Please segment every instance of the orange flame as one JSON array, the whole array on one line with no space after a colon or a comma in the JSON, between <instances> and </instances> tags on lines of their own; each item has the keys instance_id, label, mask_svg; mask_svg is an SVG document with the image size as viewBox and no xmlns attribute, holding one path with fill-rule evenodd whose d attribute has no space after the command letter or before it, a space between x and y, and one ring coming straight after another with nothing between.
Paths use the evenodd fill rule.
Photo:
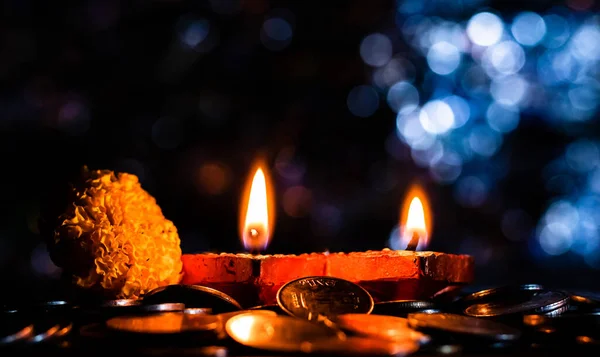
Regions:
<instances>
[{"instance_id":1,"label":"orange flame","mask_svg":"<svg viewBox=\"0 0 600 357\"><path fill-rule=\"evenodd\" d=\"M246 250L254 253L265 250L268 245L273 232L274 212L272 185L270 183L268 173L263 165L257 164L253 170L254 174L248 181L244 193L240 208L240 236Z\"/></svg>"},{"instance_id":2,"label":"orange flame","mask_svg":"<svg viewBox=\"0 0 600 357\"><path fill-rule=\"evenodd\" d=\"M400 220L401 224L400 235L401 247L408 247L412 246L412 250L422 250L426 249L429 243L429 238L432 233L432 218L427 197L423 189L420 186L414 185L408 190L403 206Z\"/></svg>"}]
</instances>

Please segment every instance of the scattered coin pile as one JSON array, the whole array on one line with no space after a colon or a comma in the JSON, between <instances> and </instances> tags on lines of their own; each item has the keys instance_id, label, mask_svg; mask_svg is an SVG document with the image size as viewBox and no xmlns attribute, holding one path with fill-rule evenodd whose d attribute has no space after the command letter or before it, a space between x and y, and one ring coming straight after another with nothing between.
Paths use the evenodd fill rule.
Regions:
<instances>
[{"instance_id":1,"label":"scattered coin pile","mask_svg":"<svg viewBox=\"0 0 600 357\"><path fill-rule=\"evenodd\" d=\"M421 351L431 355L506 349L510 351L528 351L532 349L575 347L600 349L600 302L591 298L549 289L533 284L490 289L459 297L451 302L406 300L375 303L367 291L350 281L329 277L306 277L289 282L278 291L277 305L244 308L231 297L219 291L201 286L171 285L154 290L139 300L117 300L94 303L77 303L66 301L54 301L28 306L5 306L0 319L0 352L4 349L19 350L33 346L53 348L62 353L114 353L115 349L154 354L169 351L174 354L213 355L250 355L267 351L282 354L300 354L405 356Z\"/></svg>"}]
</instances>

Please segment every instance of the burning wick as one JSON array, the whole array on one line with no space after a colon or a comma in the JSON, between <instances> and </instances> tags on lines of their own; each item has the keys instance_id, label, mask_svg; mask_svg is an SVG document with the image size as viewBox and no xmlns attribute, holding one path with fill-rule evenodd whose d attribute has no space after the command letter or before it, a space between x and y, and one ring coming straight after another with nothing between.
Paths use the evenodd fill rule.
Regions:
<instances>
[{"instance_id":1,"label":"burning wick","mask_svg":"<svg viewBox=\"0 0 600 357\"><path fill-rule=\"evenodd\" d=\"M266 232L265 228L257 225L255 226L249 226L246 230L243 238L246 245L251 254L256 254L260 253L260 251L264 246Z\"/></svg>"},{"instance_id":2,"label":"burning wick","mask_svg":"<svg viewBox=\"0 0 600 357\"><path fill-rule=\"evenodd\" d=\"M407 246L405 250L412 251L416 251L418 245L420 240L420 236L416 231L414 232L413 233L411 239Z\"/></svg>"},{"instance_id":3,"label":"burning wick","mask_svg":"<svg viewBox=\"0 0 600 357\"><path fill-rule=\"evenodd\" d=\"M428 237L428 231L426 221L426 215L423 203L419 197L416 196L411 199L407 213L406 220L404 225L403 240L408 242L405 250L410 251L415 251L419 248L419 244L422 240L426 244Z\"/></svg>"}]
</instances>

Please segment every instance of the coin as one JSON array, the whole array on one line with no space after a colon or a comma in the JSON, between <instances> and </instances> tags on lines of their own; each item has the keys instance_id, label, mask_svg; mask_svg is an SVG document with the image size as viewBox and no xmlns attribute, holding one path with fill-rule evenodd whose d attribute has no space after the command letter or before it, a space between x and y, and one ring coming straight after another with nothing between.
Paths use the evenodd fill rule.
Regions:
<instances>
[{"instance_id":1,"label":"coin","mask_svg":"<svg viewBox=\"0 0 600 357\"><path fill-rule=\"evenodd\" d=\"M251 310L267 310L275 312L278 314L285 314L285 313L281 307L279 305L275 304L271 304L269 305L265 305L255 306L248 309Z\"/></svg>"},{"instance_id":2,"label":"coin","mask_svg":"<svg viewBox=\"0 0 600 357\"><path fill-rule=\"evenodd\" d=\"M176 303L183 303L186 307L191 308L195 307L202 308L211 308L217 313L234 311L242 309L241 305L234 299L228 295L218 290L203 286L195 285L167 285L169 286L160 287L153 290L144 295L143 300L143 304Z\"/></svg>"},{"instance_id":3,"label":"coin","mask_svg":"<svg viewBox=\"0 0 600 357\"><path fill-rule=\"evenodd\" d=\"M185 305L181 303L163 303L161 304L153 304L141 305L140 308L142 311L151 312L169 312L182 311L185 309Z\"/></svg>"},{"instance_id":4,"label":"coin","mask_svg":"<svg viewBox=\"0 0 600 357\"><path fill-rule=\"evenodd\" d=\"M44 322L34 323L34 331L32 335L27 339L27 342L32 343L38 343L43 342L49 339L61 329L61 325L56 322L52 321L42 321Z\"/></svg>"},{"instance_id":5,"label":"coin","mask_svg":"<svg viewBox=\"0 0 600 357\"><path fill-rule=\"evenodd\" d=\"M341 314L352 313L364 313L368 314L372 311L374 304L373 300L369 293L361 287L349 281L337 278L320 276L315 276L297 279L287 283L280 288L277 294L277 300L278 304L284 311L290 315L314 321L329 319Z\"/></svg>"},{"instance_id":6,"label":"coin","mask_svg":"<svg viewBox=\"0 0 600 357\"><path fill-rule=\"evenodd\" d=\"M579 295L570 295L570 300L571 310L578 311L592 311L600 309L600 301L593 298L588 297Z\"/></svg>"},{"instance_id":7,"label":"coin","mask_svg":"<svg viewBox=\"0 0 600 357\"><path fill-rule=\"evenodd\" d=\"M211 331L217 329L219 321L217 317L213 315L190 315L182 313L170 312L153 315L145 316L133 316L117 317L110 319L106 322L106 326L111 329L124 332L152 334L173 334L185 332L202 331Z\"/></svg>"},{"instance_id":8,"label":"coin","mask_svg":"<svg viewBox=\"0 0 600 357\"><path fill-rule=\"evenodd\" d=\"M273 316L254 312L233 316L226 324L226 332L233 340L245 346L265 350L283 352L302 352L307 343L315 342L324 338L338 339L338 335L335 331L321 324L315 324L308 321L287 316L277 315Z\"/></svg>"},{"instance_id":9,"label":"coin","mask_svg":"<svg viewBox=\"0 0 600 357\"><path fill-rule=\"evenodd\" d=\"M555 291L540 291L535 293L524 301L516 302L512 301L506 302L494 302L475 304L470 306L465 309L464 313L469 316L480 317L486 317L501 316L522 313L533 313L550 312L568 305L569 297L566 293Z\"/></svg>"},{"instance_id":10,"label":"coin","mask_svg":"<svg viewBox=\"0 0 600 357\"><path fill-rule=\"evenodd\" d=\"M408 314L408 322L410 327L426 330L439 330L456 334L476 336L499 341L512 341L518 339L521 335L520 331L500 323L489 320L478 318L445 313L427 314L423 313Z\"/></svg>"},{"instance_id":11,"label":"coin","mask_svg":"<svg viewBox=\"0 0 600 357\"><path fill-rule=\"evenodd\" d=\"M349 337L345 340L333 339L322 339L312 342L307 342L302 345L302 352L308 353L329 354L333 355L380 356L405 356L416 352L419 348L419 344L414 341L409 340L395 341L389 341L365 337Z\"/></svg>"},{"instance_id":12,"label":"coin","mask_svg":"<svg viewBox=\"0 0 600 357\"><path fill-rule=\"evenodd\" d=\"M103 301L100 306L103 307L109 308L116 307L136 307L142 304L141 303L140 301L135 299L117 299L115 300L111 300Z\"/></svg>"},{"instance_id":13,"label":"coin","mask_svg":"<svg viewBox=\"0 0 600 357\"><path fill-rule=\"evenodd\" d=\"M516 296L520 294L524 294L528 296L533 293L545 290L544 287L538 284L522 284L524 285L511 286L507 286L482 290L465 296L459 299L456 303L466 303L487 302L490 300L497 298L504 299L507 297Z\"/></svg>"},{"instance_id":14,"label":"coin","mask_svg":"<svg viewBox=\"0 0 600 357\"><path fill-rule=\"evenodd\" d=\"M342 329L353 333L391 341L403 341L407 340L417 342L421 344L426 344L431 340L430 337L409 327L407 318L380 315L366 314L344 314L337 317L335 321Z\"/></svg>"},{"instance_id":15,"label":"coin","mask_svg":"<svg viewBox=\"0 0 600 357\"><path fill-rule=\"evenodd\" d=\"M184 311L185 314L196 314L201 315L212 314L212 309L208 308L185 308Z\"/></svg>"},{"instance_id":16,"label":"coin","mask_svg":"<svg viewBox=\"0 0 600 357\"><path fill-rule=\"evenodd\" d=\"M0 321L0 345L8 344L24 340L28 338L32 335L34 326L30 323L14 317L11 315L7 318L3 318Z\"/></svg>"},{"instance_id":17,"label":"coin","mask_svg":"<svg viewBox=\"0 0 600 357\"><path fill-rule=\"evenodd\" d=\"M416 300L399 300L393 301L379 302L374 304L373 314L406 317L407 314L417 312L421 312L425 310L429 312L441 312L436 306L433 302L428 301Z\"/></svg>"}]
</instances>

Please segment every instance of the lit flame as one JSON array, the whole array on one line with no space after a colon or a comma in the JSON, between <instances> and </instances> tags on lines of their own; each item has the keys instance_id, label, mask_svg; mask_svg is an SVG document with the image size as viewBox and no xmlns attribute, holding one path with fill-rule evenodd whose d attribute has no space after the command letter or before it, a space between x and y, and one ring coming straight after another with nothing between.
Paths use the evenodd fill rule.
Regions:
<instances>
[{"instance_id":1,"label":"lit flame","mask_svg":"<svg viewBox=\"0 0 600 357\"><path fill-rule=\"evenodd\" d=\"M418 186L413 186L409 191L404 202L401 219L401 242L400 247L415 250L423 250L428 246L431 233L432 221L428 203L425 192Z\"/></svg>"},{"instance_id":2,"label":"lit flame","mask_svg":"<svg viewBox=\"0 0 600 357\"><path fill-rule=\"evenodd\" d=\"M254 253L265 250L267 248L273 229L274 213L272 201L273 196L269 182L264 169L258 164L255 173L245 191L241 207L241 214L240 235L245 248L249 251Z\"/></svg>"}]
</instances>

